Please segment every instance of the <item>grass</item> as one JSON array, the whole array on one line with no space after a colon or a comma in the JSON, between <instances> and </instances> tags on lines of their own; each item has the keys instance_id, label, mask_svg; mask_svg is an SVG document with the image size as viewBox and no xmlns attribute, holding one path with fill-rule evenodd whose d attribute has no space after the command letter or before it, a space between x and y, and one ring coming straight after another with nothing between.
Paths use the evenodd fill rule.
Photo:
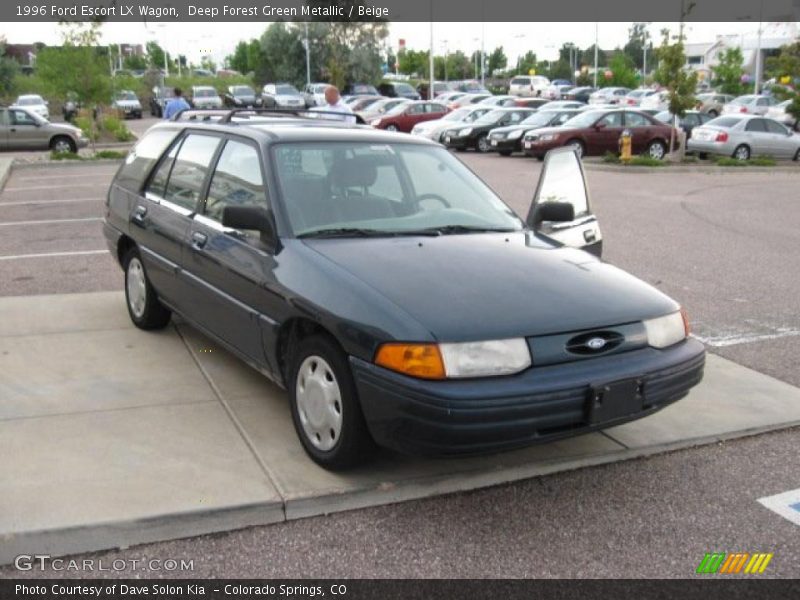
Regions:
<instances>
[{"instance_id":1,"label":"grass","mask_svg":"<svg viewBox=\"0 0 800 600\"><path fill-rule=\"evenodd\" d=\"M98 150L92 158L97 159L124 159L128 153L114 150Z\"/></svg>"},{"instance_id":2,"label":"grass","mask_svg":"<svg viewBox=\"0 0 800 600\"><path fill-rule=\"evenodd\" d=\"M611 152L606 152L602 158L603 162L611 164L615 164L635 166L656 167L662 167L667 164L662 160L655 159L648 156L632 156L630 160L623 162L618 155Z\"/></svg>"},{"instance_id":3,"label":"grass","mask_svg":"<svg viewBox=\"0 0 800 600\"><path fill-rule=\"evenodd\" d=\"M60 161L66 160L83 161L88 161L106 159L112 159L117 160L125 158L127 152L123 152L112 150L100 150L89 156L83 156L76 153L68 152L51 152L50 157L51 160Z\"/></svg>"},{"instance_id":4,"label":"grass","mask_svg":"<svg viewBox=\"0 0 800 600\"><path fill-rule=\"evenodd\" d=\"M81 156L76 153L70 152L56 152L52 151L50 155L50 160L85 160L85 158Z\"/></svg>"},{"instance_id":5,"label":"grass","mask_svg":"<svg viewBox=\"0 0 800 600\"><path fill-rule=\"evenodd\" d=\"M759 157L754 157L748 160L741 160L730 157L717 157L714 161L717 166L730 167L766 166L775 166L776 164L775 160L770 157L764 156L757 156Z\"/></svg>"}]
</instances>

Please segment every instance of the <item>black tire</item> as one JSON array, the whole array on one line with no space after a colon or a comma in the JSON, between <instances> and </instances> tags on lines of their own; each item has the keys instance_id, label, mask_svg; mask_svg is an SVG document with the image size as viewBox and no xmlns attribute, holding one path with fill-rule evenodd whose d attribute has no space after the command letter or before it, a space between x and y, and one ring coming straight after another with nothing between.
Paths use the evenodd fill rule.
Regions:
<instances>
[{"instance_id":1,"label":"black tire","mask_svg":"<svg viewBox=\"0 0 800 600\"><path fill-rule=\"evenodd\" d=\"M737 145L731 157L741 160L749 160L751 153L749 146L742 144L738 146Z\"/></svg>"},{"instance_id":2,"label":"black tire","mask_svg":"<svg viewBox=\"0 0 800 600\"><path fill-rule=\"evenodd\" d=\"M585 156L586 150L585 144L581 140L577 139L572 139L563 144L566 146L575 146L578 150L578 157L582 159Z\"/></svg>"},{"instance_id":3,"label":"black tire","mask_svg":"<svg viewBox=\"0 0 800 600\"><path fill-rule=\"evenodd\" d=\"M343 470L363 463L373 456L375 447L366 425L360 405L354 380L348 362L347 356L333 339L324 335L313 335L299 341L290 359L287 384L293 421L296 432L306 452L312 460L326 469L335 470ZM302 423L298 401L298 376L301 366L309 359L313 361L313 357L321 358L330 368L338 386L340 399L341 429L332 447L327 450L322 450L313 444Z\"/></svg>"},{"instance_id":4,"label":"black tire","mask_svg":"<svg viewBox=\"0 0 800 600\"><path fill-rule=\"evenodd\" d=\"M715 110L713 109L708 111L708 115L713 118L715 118L720 114Z\"/></svg>"},{"instance_id":5,"label":"black tire","mask_svg":"<svg viewBox=\"0 0 800 600\"><path fill-rule=\"evenodd\" d=\"M507 157L512 155L512 151L506 150L501 150L503 151L499 151L500 156Z\"/></svg>"},{"instance_id":6,"label":"black tire","mask_svg":"<svg viewBox=\"0 0 800 600\"><path fill-rule=\"evenodd\" d=\"M389 124L386 128L387 131L394 132L398 132L399 130L396 124Z\"/></svg>"},{"instance_id":7,"label":"black tire","mask_svg":"<svg viewBox=\"0 0 800 600\"><path fill-rule=\"evenodd\" d=\"M706 160L708 157L708 153L702 152L701 152L697 155L700 160Z\"/></svg>"},{"instance_id":8,"label":"black tire","mask_svg":"<svg viewBox=\"0 0 800 600\"><path fill-rule=\"evenodd\" d=\"M491 147L488 141L488 134L483 134L478 137L475 143L475 150L483 154L487 153L491 151Z\"/></svg>"},{"instance_id":9,"label":"black tire","mask_svg":"<svg viewBox=\"0 0 800 600\"><path fill-rule=\"evenodd\" d=\"M125 275L125 286L126 304L131 320L136 327L145 330L163 329L169 323L171 316L171 311L162 305L158 299L157 295L148 278L138 250L134 247L129 250L123 259L123 268ZM143 273L145 301L140 315L132 306L132 299L129 293L129 279L136 262Z\"/></svg>"},{"instance_id":10,"label":"black tire","mask_svg":"<svg viewBox=\"0 0 800 600\"><path fill-rule=\"evenodd\" d=\"M794 161L800 161L800 148L798 148L793 158Z\"/></svg>"},{"instance_id":11,"label":"black tire","mask_svg":"<svg viewBox=\"0 0 800 600\"><path fill-rule=\"evenodd\" d=\"M653 140L648 144L647 151L647 156L658 160L662 160L666 157L667 151L667 144L660 140Z\"/></svg>"},{"instance_id":12,"label":"black tire","mask_svg":"<svg viewBox=\"0 0 800 600\"><path fill-rule=\"evenodd\" d=\"M536 158L539 162L543 162L545 158L545 156L541 155L536 156Z\"/></svg>"},{"instance_id":13,"label":"black tire","mask_svg":"<svg viewBox=\"0 0 800 600\"><path fill-rule=\"evenodd\" d=\"M77 153L77 144L68 136L56 136L50 140L50 149L54 152L64 152L68 151L72 153Z\"/></svg>"}]
</instances>

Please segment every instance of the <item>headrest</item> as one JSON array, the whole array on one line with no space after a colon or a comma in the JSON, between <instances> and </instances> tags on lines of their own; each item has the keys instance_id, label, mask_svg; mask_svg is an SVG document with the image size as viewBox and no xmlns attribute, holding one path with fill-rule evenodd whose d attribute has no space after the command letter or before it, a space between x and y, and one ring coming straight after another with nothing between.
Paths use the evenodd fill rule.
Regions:
<instances>
[{"instance_id":1,"label":"headrest","mask_svg":"<svg viewBox=\"0 0 800 600\"><path fill-rule=\"evenodd\" d=\"M370 157L354 157L337 163L331 174L331 181L334 186L343 188L356 187L368 187L374 184L377 178L377 168L374 160Z\"/></svg>"}]
</instances>

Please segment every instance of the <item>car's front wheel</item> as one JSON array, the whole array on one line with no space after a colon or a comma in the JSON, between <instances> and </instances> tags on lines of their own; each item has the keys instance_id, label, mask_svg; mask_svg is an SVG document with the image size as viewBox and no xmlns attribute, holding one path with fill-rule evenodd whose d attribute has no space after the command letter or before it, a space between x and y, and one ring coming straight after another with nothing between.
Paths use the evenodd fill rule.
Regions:
<instances>
[{"instance_id":1,"label":"car's front wheel","mask_svg":"<svg viewBox=\"0 0 800 600\"><path fill-rule=\"evenodd\" d=\"M491 147L490 143L488 139L488 135L482 135L477 138L476 144L476 148L479 152L483 153L487 153L491 151Z\"/></svg>"},{"instance_id":2,"label":"car's front wheel","mask_svg":"<svg viewBox=\"0 0 800 600\"><path fill-rule=\"evenodd\" d=\"M332 339L323 335L312 335L300 341L290 363L288 386L292 415L296 431L305 450L312 460L328 469L344 469L363 462L369 457L373 444L365 423L355 385L346 355Z\"/></svg>"},{"instance_id":3,"label":"car's front wheel","mask_svg":"<svg viewBox=\"0 0 800 600\"><path fill-rule=\"evenodd\" d=\"M749 160L750 156L750 149L747 145L743 144L737 147L734 151L733 158L743 161Z\"/></svg>"},{"instance_id":4,"label":"car's front wheel","mask_svg":"<svg viewBox=\"0 0 800 600\"><path fill-rule=\"evenodd\" d=\"M648 146L647 152L649 157L658 160L662 160L666 154L666 146L663 141L657 140L653 140Z\"/></svg>"},{"instance_id":5,"label":"car's front wheel","mask_svg":"<svg viewBox=\"0 0 800 600\"><path fill-rule=\"evenodd\" d=\"M565 146L573 148L576 152L579 158L583 158L585 151L585 146L580 140L574 139L567 142Z\"/></svg>"},{"instance_id":6,"label":"car's front wheel","mask_svg":"<svg viewBox=\"0 0 800 600\"><path fill-rule=\"evenodd\" d=\"M717 110L712 109L708 111L708 115L713 118L716 118L718 115L719 114Z\"/></svg>"},{"instance_id":7,"label":"car's front wheel","mask_svg":"<svg viewBox=\"0 0 800 600\"><path fill-rule=\"evenodd\" d=\"M126 302L130 318L136 327L146 330L160 329L168 325L171 315L170 310L163 306L158 299L157 295L148 278L140 254L136 248L131 248L123 259L123 267L125 275L125 282Z\"/></svg>"},{"instance_id":8,"label":"car's front wheel","mask_svg":"<svg viewBox=\"0 0 800 600\"><path fill-rule=\"evenodd\" d=\"M70 138L66 136L57 136L51 140L50 147L51 150L56 153L66 153L68 152L73 153L77 152L77 147L74 141Z\"/></svg>"}]
</instances>

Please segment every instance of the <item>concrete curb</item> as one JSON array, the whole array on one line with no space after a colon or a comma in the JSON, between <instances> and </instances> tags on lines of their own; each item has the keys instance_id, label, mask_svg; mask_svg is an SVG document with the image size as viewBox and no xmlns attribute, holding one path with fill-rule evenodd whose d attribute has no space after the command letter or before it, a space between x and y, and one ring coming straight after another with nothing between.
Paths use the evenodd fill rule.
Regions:
<instances>
[{"instance_id":1,"label":"concrete curb","mask_svg":"<svg viewBox=\"0 0 800 600\"><path fill-rule=\"evenodd\" d=\"M48 160L28 162L14 162L14 169L18 169L25 170L45 167L50 168L54 167L59 168L84 167L91 166L114 165L120 164L125 159L118 159L79 160L62 160L60 161Z\"/></svg>"},{"instance_id":2,"label":"concrete curb","mask_svg":"<svg viewBox=\"0 0 800 600\"><path fill-rule=\"evenodd\" d=\"M667 165L659 167L628 166L600 163L584 162L584 169L592 171L632 174L671 173L731 174L766 173L791 173L800 174L800 166L778 165L774 167L721 167L700 164L695 166L685 165Z\"/></svg>"},{"instance_id":3,"label":"concrete curb","mask_svg":"<svg viewBox=\"0 0 800 600\"><path fill-rule=\"evenodd\" d=\"M9 158L0 158L0 192L2 191L14 165L14 160Z\"/></svg>"}]
</instances>

